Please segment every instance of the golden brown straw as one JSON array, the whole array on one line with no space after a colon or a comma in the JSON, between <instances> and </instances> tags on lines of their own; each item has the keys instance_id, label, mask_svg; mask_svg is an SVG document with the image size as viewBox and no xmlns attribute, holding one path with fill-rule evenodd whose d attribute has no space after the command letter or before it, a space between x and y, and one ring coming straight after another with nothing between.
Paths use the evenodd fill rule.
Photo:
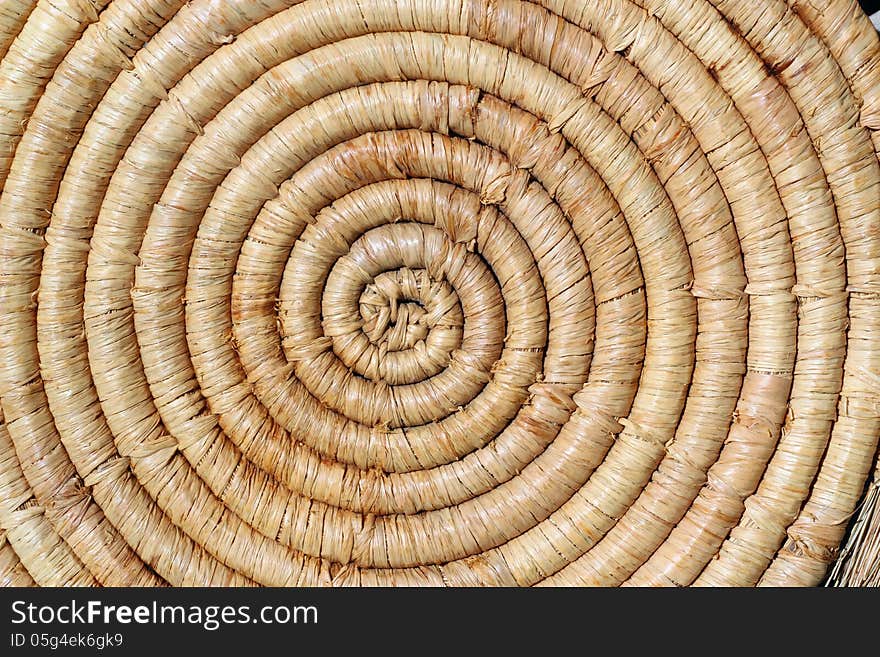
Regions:
<instances>
[{"instance_id":1,"label":"golden brown straw","mask_svg":"<svg viewBox=\"0 0 880 657\"><path fill-rule=\"evenodd\" d=\"M880 506L872 476L880 425L880 39L854 0L16 0L0 5L0 582L5 585L815 585L823 581L853 525L833 580L841 584L879 584Z\"/></svg>"}]
</instances>

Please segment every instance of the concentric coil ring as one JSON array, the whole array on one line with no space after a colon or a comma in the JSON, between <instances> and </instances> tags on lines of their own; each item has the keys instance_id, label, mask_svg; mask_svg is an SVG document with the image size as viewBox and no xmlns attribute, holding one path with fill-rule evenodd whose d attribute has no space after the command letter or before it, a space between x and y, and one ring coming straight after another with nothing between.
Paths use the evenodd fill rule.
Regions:
<instances>
[{"instance_id":1,"label":"concentric coil ring","mask_svg":"<svg viewBox=\"0 0 880 657\"><path fill-rule=\"evenodd\" d=\"M0 158L0 400L0 575L11 584L252 585L817 584L825 575L871 472L880 431L880 232L880 40L854 1L564 0L261 0L14 0L0 11L0 138L7 147Z\"/></svg>"}]
</instances>

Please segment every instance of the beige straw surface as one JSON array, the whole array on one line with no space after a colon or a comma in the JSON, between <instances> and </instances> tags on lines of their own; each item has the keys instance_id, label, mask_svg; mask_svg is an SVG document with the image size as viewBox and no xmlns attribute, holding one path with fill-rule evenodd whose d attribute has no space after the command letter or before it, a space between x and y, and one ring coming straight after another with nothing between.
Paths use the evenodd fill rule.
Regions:
<instances>
[{"instance_id":1,"label":"beige straw surface","mask_svg":"<svg viewBox=\"0 0 880 657\"><path fill-rule=\"evenodd\" d=\"M833 567L837 584L880 584L880 478L876 460L880 415L880 39L854 0L5 0L0 15L0 585L333 585L717 585L818 585Z\"/></svg>"}]
</instances>

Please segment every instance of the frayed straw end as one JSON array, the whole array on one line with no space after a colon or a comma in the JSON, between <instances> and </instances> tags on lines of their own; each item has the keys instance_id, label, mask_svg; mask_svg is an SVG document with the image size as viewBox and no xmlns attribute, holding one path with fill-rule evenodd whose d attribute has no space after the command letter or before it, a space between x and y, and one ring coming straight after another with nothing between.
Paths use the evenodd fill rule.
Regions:
<instances>
[{"instance_id":1,"label":"frayed straw end","mask_svg":"<svg viewBox=\"0 0 880 657\"><path fill-rule=\"evenodd\" d=\"M869 487L845 545L842 549L839 557L826 582L826 586L847 587L880 586L880 475L875 475L875 480Z\"/></svg>"}]
</instances>

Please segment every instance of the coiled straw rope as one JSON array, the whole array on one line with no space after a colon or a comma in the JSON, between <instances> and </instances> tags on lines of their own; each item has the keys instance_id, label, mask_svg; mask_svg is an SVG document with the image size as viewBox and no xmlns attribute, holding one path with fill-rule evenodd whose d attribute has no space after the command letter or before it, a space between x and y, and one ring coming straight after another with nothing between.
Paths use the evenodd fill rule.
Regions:
<instances>
[{"instance_id":1,"label":"coiled straw rope","mask_svg":"<svg viewBox=\"0 0 880 657\"><path fill-rule=\"evenodd\" d=\"M815 585L825 578L872 473L880 420L880 39L854 0L6 0L0 7L0 398L0 582L18 585L650 585ZM867 582L871 569L849 568L849 584Z\"/></svg>"}]
</instances>

